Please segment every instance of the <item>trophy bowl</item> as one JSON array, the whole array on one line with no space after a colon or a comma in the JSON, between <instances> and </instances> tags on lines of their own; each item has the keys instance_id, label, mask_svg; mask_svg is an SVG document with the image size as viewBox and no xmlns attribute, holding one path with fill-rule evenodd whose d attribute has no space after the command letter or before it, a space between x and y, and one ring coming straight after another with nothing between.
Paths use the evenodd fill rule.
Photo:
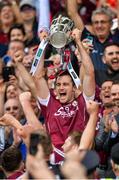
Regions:
<instances>
[{"instance_id":1,"label":"trophy bowl","mask_svg":"<svg viewBox=\"0 0 119 180\"><path fill-rule=\"evenodd\" d=\"M58 48L62 48L72 40L71 36L70 38L70 33L74 27L74 22L70 19L67 17L65 17L61 15L60 14L57 18L53 19L53 20L50 27L50 37L49 35L50 43L51 43L53 47Z\"/></svg>"}]
</instances>

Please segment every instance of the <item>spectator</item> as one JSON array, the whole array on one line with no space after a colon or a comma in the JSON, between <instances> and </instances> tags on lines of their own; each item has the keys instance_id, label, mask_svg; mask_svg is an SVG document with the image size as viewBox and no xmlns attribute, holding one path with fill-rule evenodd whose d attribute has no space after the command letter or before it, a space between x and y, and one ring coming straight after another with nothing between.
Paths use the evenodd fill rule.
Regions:
<instances>
[{"instance_id":1,"label":"spectator","mask_svg":"<svg viewBox=\"0 0 119 180\"><path fill-rule=\"evenodd\" d=\"M107 66L107 70L101 70L99 69L95 70L96 84L100 85L98 86L100 87L105 80L113 80L111 81L118 80L119 78L119 45L116 43L109 43L105 46L104 50L103 61L106 65Z\"/></svg>"},{"instance_id":2,"label":"spectator","mask_svg":"<svg viewBox=\"0 0 119 180\"><path fill-rule=\"evenodd\" d=\"M91 19L93 32L90 32L85 26L82 20L77 11L77 7L76 0L71 1L69 0L67 1L68 9L68 13L72 20L74 20L75 23L78 28L82 30L82 39L89 38L91 38L92 39L93 49L90 54L95 70L102 70L106 68L104 63L102 61L102 57L104 49L105 44L106 44L109 42L119 42L119 37L118 39L119 34L119 30L117 28L117 31L113 34L110 33L110 31L112 24L112 18L111 14L109 10L105 8L99 8L94 11L93 11Z\"/></svg>"},{"instance_id":3,"label":"spectator","mask_svg":"<svg viewBox=\"0 0 119 180\"><path fill-rule=\"evenodd\" d=\"M37 33L38 27L38 23L36 15L36 9L35 4L33 0L21 0L20 5L19 3L21 17L23 22L23 25L25 30L26 36L26 40L29 42L33 40L35 40L33 41L37 40Z\"/></svg>"},{"instance_id":4,"label":"spectator","mask_svg":"<svg viewBox=\"0 0 119 180\"><path fill-rule=\"evenodd\" d=\"M11 27L11 26L16 22L14 21L19 22L19 21L18 17L19 18L15 13L13 9L13 6L15 6L11 3L7 2L3 1L5 2L1 2L0 9L0 21L1 25L0 34L0 43L3 44L7 45L7 44L9 41L8 37L8 33Z\"/></svg>"},{"instance_id":5,"label":"spectator","mask_svg":"<svg viewBox=\"0 0 119 180\"><path fill-rule=\"evenodd\" d=\"M15 179L22 175L24 172L23 173L24 168L24 164L22 160L22 156L20 151L16 147L12 146L10 147L4 151L1 155L1 164L4 172L6 176L6 179Z\"/></svg>"},{"instance_id":6,"label":"spectator","mask_svg":"<svg viewBox=\"0 0 119 180\"><path fill-rule=\"evenodd\" d=\"M8 48L7 53L4 57L3 55L3 62L6 64L12 65L13 64L14 54L16 51L21 50L23 53L24 51L24 45L23 41L16 39L17 40L10 41Z\"/></svg>"},{"instance_id":7,"label":"spectator","mask_svg":"<svg viewBox=\"0 0 119 180\"><path fill-rule=\"evenodd\" d=\"M24 28L22 24L15 24L10 28L8 36L10 41L16 40L20 40L24 42L25 42L25 32Z\"/></svg>"},{"instance_id":8,"label":"spectator","mask_svg":"<svg viewBox=\"0 0 119 180\"><path fill-rule=\"evenodd\" d=\"M10 99L14 98L12 99L16 99L20 96L19 95L21 92L17 85L13 84L11 84L9 83L6 88L6 93L5 91L6 99L6 100Z\"/></svg>"},{"instance_id":9,"label":"spectator","mask_svg":"<svg viewBox=\"0 0 119 180\"><path fill-rule=\"evenodd\" d=\"M100 166L100 169L104 168L103 169L103 171L108 169L108 173L110 168L108 162L110 155L110 151L113 145L119 141L118 124L118 118L117 114L119 113L119 109L117 103L118 105L119 100L118 95L119 88L118 87L118 83L113 83L111 86L110 95L111 93L111 98L112 102L108 104L104 111L102 120L100 122L99 130L96 136L95 144L95 148L99 151L99 150L103 150L103 152L106 152L106 156L103 156L102 163L103 161L103 166ZM103 177L105 177L105 171L103 174ZM104 157L106 157L106 161L104 161ZM111 105L112 103L112 106L109 106L109 104ZM114 93L114 97L113 95ZM117 115L117 119L116 117Z\"/></svg>"},{"instance_id":10,"label":"spectator","mask_svg":"<svg viewBox=\"0 0 119 180\"><path fill-rule=\"evenodd\" d=\"M111 161L112 169L115 175L114 179L115 178L118 178L119 174L119 153L118 155L119 149L119 143L115 144L112 148L111 153Z\"/></svg>"}]
</instances>

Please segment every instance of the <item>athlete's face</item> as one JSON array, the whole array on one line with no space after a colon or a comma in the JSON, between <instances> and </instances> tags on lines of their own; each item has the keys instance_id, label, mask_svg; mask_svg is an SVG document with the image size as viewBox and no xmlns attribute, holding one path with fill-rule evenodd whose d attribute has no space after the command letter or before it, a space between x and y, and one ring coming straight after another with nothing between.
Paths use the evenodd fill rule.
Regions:
<instances>
[{"instance_id":1,"label":"athlete's face","mask_svg":"<svg viewBox=\"0 0 119 180\"><path fill-rule=\"evenodd\" d=\"M74 95L75 89L73 85L73 83L70 76L68 75L63 75L65 76L60 76L57 78L56 85L56 93L60 102L64 104L64 103L68 103L74 100Z\"/></svg>"}]
</instances>

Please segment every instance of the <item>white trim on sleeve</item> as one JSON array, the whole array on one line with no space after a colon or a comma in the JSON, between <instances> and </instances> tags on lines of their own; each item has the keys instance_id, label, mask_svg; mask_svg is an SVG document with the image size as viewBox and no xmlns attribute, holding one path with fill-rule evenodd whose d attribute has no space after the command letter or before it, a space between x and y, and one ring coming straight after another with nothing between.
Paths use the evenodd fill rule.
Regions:
<instances>
[{"instance_id":1,"label":"white trim on sleeve","mask_svg":"<svg viewBox=\"0 0 119 180\"><path fill-rule=\"evenodd\" d=\"M46 99L43 99L39 97L37 98L39 103L42 105L47 106L49 102L50 96L50 92L48 96Z\"/></svg>"}]
</instances>

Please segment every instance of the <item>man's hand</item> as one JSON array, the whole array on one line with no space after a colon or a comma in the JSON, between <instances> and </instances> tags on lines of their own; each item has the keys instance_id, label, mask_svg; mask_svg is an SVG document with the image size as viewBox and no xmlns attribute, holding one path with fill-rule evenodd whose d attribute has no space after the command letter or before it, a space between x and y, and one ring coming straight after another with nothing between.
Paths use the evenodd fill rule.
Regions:
<instances>
[{"instance_id":1,"label":"man's hand","mask_svg":"<svg viewBox=\"0 0 119 180\"><path fill-rule=\"evenodd\" d=\"M19 98L21 103L25 101L30 101L31 99L31 93L29 92L24 92L20 94Z\"/></svg>"},{"instance_id":2,"label":"man's hand","mask_svg":"<svg viewBox=\"0 0 119 180\"><path fill-rule=\"evenodd\" d=\"M9 82L8 83L13 85L17 87L19 86L18 79L17 80L16 76L13 75L9 75Z\"/></svg>"},{"instance_id":3,"label":"man's hand","mask_svg":"<svg viewBox=\"0 0 119 180\"><path fill-rule=\"evenodd\" d=\"M11 114L7 113L3 115L0 119L0 124L4 126L11 126L17 128L21 128L22 126L17 119L12 116Z\"/></svg>"},{"instance_id":4,"label":"man's hand","mask_svg":"<svg viewBox=\"0 0 119 180\"><path fill-rule=\"evenodd\" d=\"M14 54L14 58L13 59L15 63L22 62L24 57L24 52L19 50L20 51L18 51Z\"/></svg>"}]
</instances>

